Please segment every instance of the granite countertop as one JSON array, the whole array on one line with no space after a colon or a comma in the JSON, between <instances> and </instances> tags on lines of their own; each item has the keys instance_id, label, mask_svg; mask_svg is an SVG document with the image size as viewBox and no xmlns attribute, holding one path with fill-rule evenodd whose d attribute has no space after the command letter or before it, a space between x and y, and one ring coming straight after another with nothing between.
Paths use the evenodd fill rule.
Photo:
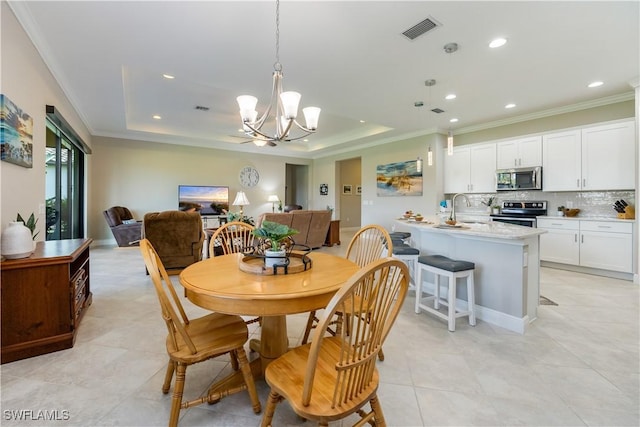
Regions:
<instances>
[{"instance_id":1,"label":"granite countertop","mask_svg":"<svg viewBox=\"0 0 640 427\"><path fill-rule=\"evenodd\" d=\"M540 216L537 218L543 218L557 220L566 220L573 221L577 220L584 221L596 221L619 222L623 222L627 223L636 221L633 219L621 219L616 217L606 216L592 216L588 217L580 216L571 217L552 215L548 215L546 216Z\"/></svg>"},{"instance_id":2,"label":"granite countertop","mask_svg":"<svg viewBox=\"0 0 640 427\"><path fill-rule=\"evenodd\" d=\"M546 233L546 230L539 229L515 225L499 222L478 222L472 221L464 222L464 220L460 221L454 226L449 226L440 223L439 218L429 217L419 223L413 220L397 219L397 222L413 228L419 229L424 232L443 233L458 237L470 236L499 239L522 239Z\"/></svg>"}]
</instances>

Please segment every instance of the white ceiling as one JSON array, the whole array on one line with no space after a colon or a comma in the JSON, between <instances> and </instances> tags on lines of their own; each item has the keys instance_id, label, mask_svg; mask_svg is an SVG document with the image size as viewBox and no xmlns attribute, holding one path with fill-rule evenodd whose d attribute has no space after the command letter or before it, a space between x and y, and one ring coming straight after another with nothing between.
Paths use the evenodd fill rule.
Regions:
<instances>
[{"instance_id":1,"label":"white ceiling","mask_svg":"<svg viewBox=\"0 0 640 427\"><path fill-rule=\"evenodd\" d=\"M9 4L93 135L315 158L332 153L438 131L461 132L519 120L572 105L592 105L634 97L630 82L639 76L639 43L640 1L503 2L486 1L282 1L280 8L280 61L283 65L284 89L302 92L301 107L312 105L322 107L318 132L306 142L290 142L264 148L242 143L236 95L253 94L259 98L259 110L263 110L271 91L271 75L275 58L275 1L145 1L141 2L89 1L13 1ZM442 25L412 41L401 33L429 16ZM489 50L487 42L499 36L509 39L505 47ZM443 46L456 41L460 50L451 54L445 53ZM594 80L604 80L604 85L593 90L585 87ZM443 99L450 91L459 96L451 102ZM429 89L423 82L434 78L437 84ZM163 78L163 72L175 75L174 81ZM505 103L517 103L517 107L506 111ZM440 115L429 111L436 107L446 110ZM211 108L205 112L194 109L198 105ZM426 105L417 109L414 102L421 101ZM458 123L449 124L452 117L460 118ZM163 117L154 121L154 113Z\"/></svg>"}]
</instances>

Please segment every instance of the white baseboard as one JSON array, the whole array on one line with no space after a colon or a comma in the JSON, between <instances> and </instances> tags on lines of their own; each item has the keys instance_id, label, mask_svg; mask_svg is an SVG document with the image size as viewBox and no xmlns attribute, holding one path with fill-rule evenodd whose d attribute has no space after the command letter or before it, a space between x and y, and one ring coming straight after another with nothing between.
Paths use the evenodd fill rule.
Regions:
<instances>
[{"instance_id":1,"label":"white baseboard","mask_svg":"<svg viewBox=\"0 0 640 427\"><path fill-rule=\"evenodd\" d=\"M476 317L486 322L520 334L524 334L530 322L528 316L520 318L490 309L482 306L477 305L475 306L476 312Z\"/></svg>"}]
</instances>

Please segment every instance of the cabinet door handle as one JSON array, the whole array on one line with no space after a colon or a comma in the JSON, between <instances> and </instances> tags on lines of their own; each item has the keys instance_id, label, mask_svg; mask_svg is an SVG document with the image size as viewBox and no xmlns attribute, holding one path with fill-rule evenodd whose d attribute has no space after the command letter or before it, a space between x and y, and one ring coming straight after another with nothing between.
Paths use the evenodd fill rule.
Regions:
<instances>
[{"instance_id":1,"label":"cabinet door handle","mask_svg":"<svg viewBox=\"0 0 640 427\"><path fill-rule=\"evenodd\" d=\"M574 242L576 242L576 244L578 240L577 239L577 234L578 233L574 234Z\"/></svg>"},{"instance_id":2,"label":"cabinet door handle","mask_svg":"<svg viewBox=\"0 0 640 427\"><path fill-rule=\"evenodd\" d=\"M583 178L583 188L586 188L586 178Z\"/></svg>"},{"instance_id":3,"label":"cabinet door handle","mask_svg":"<svg viewBox=\"0 0 640 427\"><path fill-rule=\"evenodd\" d=\"M552 223L552 225L557 226L563 226L563 224L559 223Z\"/></svg>"},{"instance_id":4,"label":"cabinet door handle","mask_svg":"<svg viewBox=\"0 0 640 427\"><path fill-rule=\"evenodd\" d=\"M612 226L598 225L598 228L610 229L611 227Z\"/></svg>"},{"instance_id":5,"label":"cabinet door handle","mask_svg":"<svg viewBox=\"0 0 640 427\"><path fill-rule=\"evenodd\" d=\"M577 188L580 188L580 180L578 177L577 182Z\"/></svg>"},{"instance_id":6,"label":"cabinet door handle","mask_svg":"<svg viewBox=\"0 0 640 427\"><path fill-rule=\"evenodd\" d=\"M581 235L581 243L584 243L584 235Z\"/></svg>"}]
</instances>

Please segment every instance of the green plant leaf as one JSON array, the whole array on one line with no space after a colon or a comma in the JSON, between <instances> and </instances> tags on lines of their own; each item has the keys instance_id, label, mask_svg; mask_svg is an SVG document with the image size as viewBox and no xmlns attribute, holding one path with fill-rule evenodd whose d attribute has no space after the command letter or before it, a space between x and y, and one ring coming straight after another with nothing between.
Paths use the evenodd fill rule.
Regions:
<instances>
[{"instance_id":1,"label":"green plant leaf","mask_svg":"<svg viewBox=\"0 0 640 427\"><path fill-rule=\"evenodd\" d=\"M25 221L23 217L18 212L16 221L23 222L24 225L30 230L32 235L32 239L35 240L39 233L40 232L34 233L37 224L38 218L35 217L34 213L32 213L29 217L27 221Z\"/></svg>"},{"instance_id":2,"label":"green plant leaf","mask_svg":"<svg viewBox=\"0 0 640 427\"><path fill-rule=\"evenodd\" d=\"M286 225L270 221L263 221L260 227L253 230L252 234L257 237L263 239L269 239L273 250L278 250L281 242L288 237L298 233L298 231L289 227Z\"/></svg>"}]
</instances>

